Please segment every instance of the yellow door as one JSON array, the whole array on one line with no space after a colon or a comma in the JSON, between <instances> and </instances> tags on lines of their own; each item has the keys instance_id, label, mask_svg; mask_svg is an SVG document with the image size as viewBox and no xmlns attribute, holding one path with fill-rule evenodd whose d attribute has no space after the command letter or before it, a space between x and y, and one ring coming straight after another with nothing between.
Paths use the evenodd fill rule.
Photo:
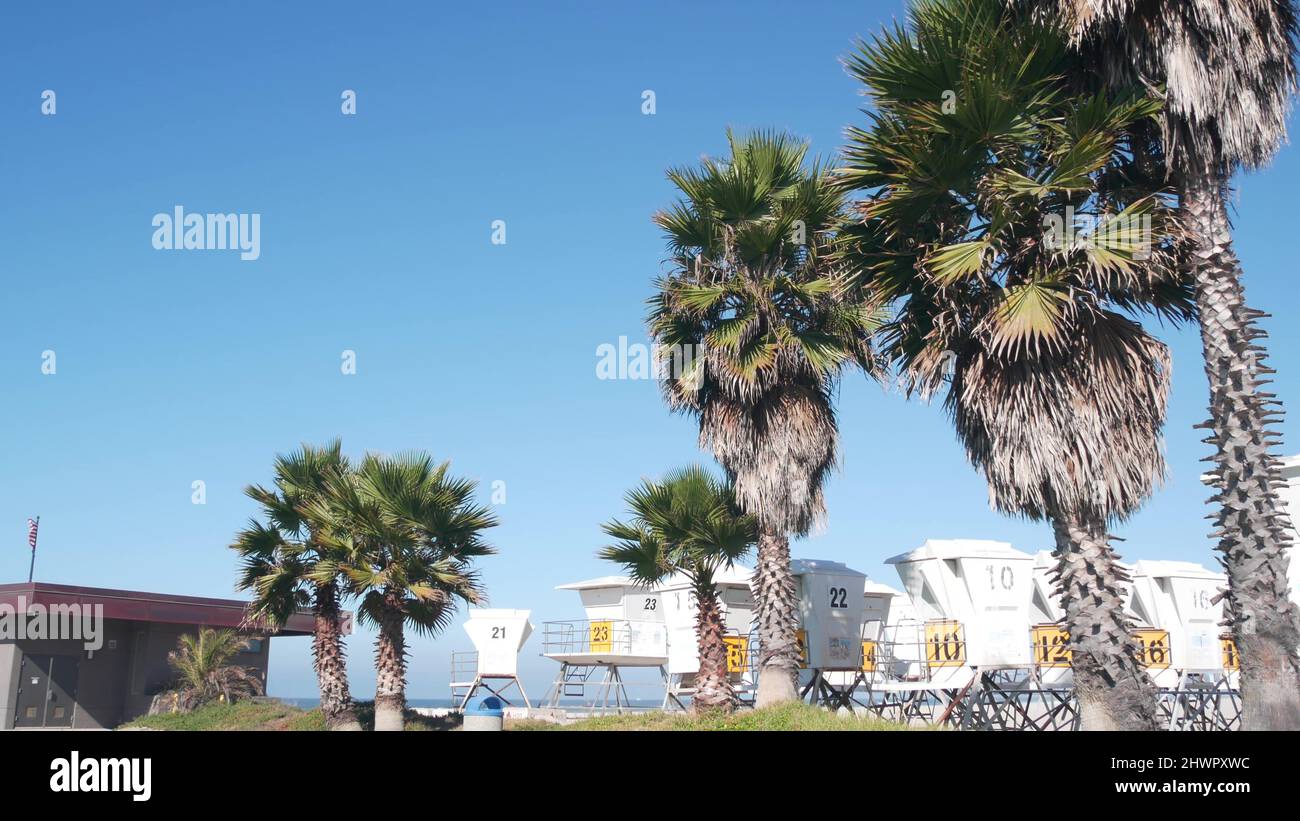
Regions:
<instances>
[{"instance_id":1,"label":"yellow door","mask_svg":"<svg viewBox=\"0 0 1300 821\"><path fill-rule=\"evenodd\" d=\"M1054 624L1032 626L1032 638L1035 662L1039 667L1058 668L1070 667L1072 655L1069 645L1069 636L1066 630Z\"/></svg>"},{"instance_id":2,"label":"yellow door","mask_svg":"<svg viewBox=\"0 0 1300 821\"><path fill-rule=\"evenodd\" d=\"M938 620L925 623L925 631L927 660L930 665L938 667L959 666L965 663L966 656L965 651L964 631L960 622L953 620Z\"/></svg>"},{"instance_id":3,"label":"yellow door","mask_svg":"<svg viewBox=\"0 0 1300 821\"><path fill-rule=\"evenodd\" d=\"M1146 668L1160 670L1169 668L1171 663L1170 652L1170 641L1168 631L1156 629L1139 629L1134 632L1133 637L1138 646L1139 652L1139 660Z\"/></svg>"},{"instance_id":4,"label":"yellow door","mask_svg":"<svg viewBox=\"0 0 1300 821\"><path fill-rule=\"evenodd\" d=\"M589 628L589 653L611 653L613 648L612 637L612 621L592 621Z\"/></svg>"}]
</instances>

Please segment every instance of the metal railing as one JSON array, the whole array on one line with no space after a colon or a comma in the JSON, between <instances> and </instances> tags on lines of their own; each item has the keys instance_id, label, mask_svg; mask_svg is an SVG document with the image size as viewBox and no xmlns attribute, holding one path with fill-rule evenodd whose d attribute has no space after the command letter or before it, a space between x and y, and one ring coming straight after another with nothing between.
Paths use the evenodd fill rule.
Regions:
<instances>
[{"instance_id":1,"label":"metal railing","mask_svg":"<svg viewBox=\"0 0 1300 821\"><path fill-rule=\"evenodd\" d=\"M543 655L576 655L580 654L642 656L667 656L667 635L664 623L615 619L596 619L591 620L549 621L543 623Z\"/></svg>"}]
</instances>

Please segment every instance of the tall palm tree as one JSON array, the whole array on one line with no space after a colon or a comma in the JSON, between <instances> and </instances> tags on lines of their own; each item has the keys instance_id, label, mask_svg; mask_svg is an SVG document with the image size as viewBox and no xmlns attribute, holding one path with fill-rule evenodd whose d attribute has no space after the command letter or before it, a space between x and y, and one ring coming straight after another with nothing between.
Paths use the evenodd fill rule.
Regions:
<instances>
[{"instance_id":1,"label":"tall palm tree","mask_svg":"<svg viewBox=\"0 0 1300 821\"><path fill-rule=\"evenodd\" d=\"M249 612L250 621L273 629L281 626L301 607L310 607L314 615L313 659L326 727L339 730L361 730L348 685L341 621L339 562L343 557L327 548L319 538L322 530L331 526L331 520L310 515L308 507L321 496L328 484L346 473L349 467L338 438L320 447L304 444L299 450L275 458L274 490L251 484L244 492L261 506L264 522L255 520L237 534L231 547L241 556L242 564L238 588L254 593Z\"/></svg>"},{"instance_id":2,"label":"tall palm tree","mask_svg":"<svg viewBox=\"0 0 1300 821\"><path fill-rule=\"evenodd\" d=\"M381 731L403 730L404 722L407 655L405 633L408 624L421 634L436 634L448 627L458 600L474 605L485 600L478 573L471 567L472 559L496 553L481 537L482 531L498 523L488 508L474 503L475 482L449 475L449 463L435 464L427 454L417 452L390 456L368 455L354 471L331 483L328 494L312 506L313 514L336 523L323 539L341 556L340 571L347 577L349 593L358 596L360 620L378 627L375 649L376 676L375 729Z\"/></svg>"},{"instance_id":3,"label":"tall palm tree","mask_svg":"<svg viewBox=\"0 0 1300 821\"><path fill-rule=\"evenodd\" d=\"M926 0L913 4L909 24L861 44L845 64L876 105L868 128L851 128L841 176L846 188L862 190L861 224L841 233L843 251L861 271L856 285L893 314L881 333L883 352L900 366L907 390L927 397L941 391L970 461L987 479L991 504L1001 512L1052 522L1057 569L1084 729L1154 729L1157 713L1154 686L1139 661L1122 599L1127 579L1110 544L1109 527L1138 508L1165 474L1161 437L1171 368L1167 349L1122 312L1153 311L1175 322L1192 318L1190 288L1177 270L1178 228L1149 159L1156 148L1149 125L1160 101L1134 94L1081 94L1067 84L1074 64L1059 30L1005 10L999 0Z\"/></svg>"},{"instance_id":4,"label":"tall palm tree","mask_svg":"<svg viewBox=\"0 0 1300 821\"><path fill-rule=\"evenodd\" d=\"M829 256L834 229L842 220L842 198L820 162L804 167L807 145L786 134L761 132L739 137L728 131L729 156L667 172L683 198L653 218L669 239L671 271L656 282L658 293L651 300L650 330L663 350L696 352L661 382L669 407L697 417L701 447L709 448L731 478L741 508L756 518L760 528L754 587L760 659L757 705L797 699L795 679L799 663L795 586L790 567L789 535L805 535L824 512L822 485L835 462L838 436L832 397L841 369L854 363L873 370L868 341L873 317L836 292L841 266Z\"/></svg>"},{"instance_id":5,"label":"tall palm tree","mask_svg":"<svg viewBox=\"0 0 1300 821\"><path fill-rule=\"evenodd\" d=\"M633 579L649 587L676 573L688 578L696 604L695 618L699 664L691 710L733 710L736 697L728 673L723 612L714 579L718 569L729 568L749 551L758 538L756 523L740 511L731 488L701 467L693 466L669 473L661 482L646 481L626 496L633 519L629 522L613 520L603 526L604 532L619 542L601 549L599 557L623 565Z\"/></svg>"},{"instance_id":6,"label":"tall palm tree","mask_svg":"<svg viewBox=\"0 0 1300 821\"><path fill-rule=\"evenodd\" d=\"M1265 334L1256 321L1266 315L1247 306L1226 208L1226 195L1235 170L1266 165L1286 137L1286 119L1296 82L1297 9L1289 0L1019 0L1065 22L1081 51L1115 83L1140 82L1163 89L1165 102L1163 124L1167 164L1196 243L1186 262L1194 278L1210 397L1209 442L1214 446L1215 532L1229 581L1225 608L1239 652L1245 729L1300 729L1300 611L1288 596L1289 523L1280 491L1284 484L1275 450L1279 437L1272 429L1282 407L1263 387L1267 382Z\"/></svg>"}]
</instances>

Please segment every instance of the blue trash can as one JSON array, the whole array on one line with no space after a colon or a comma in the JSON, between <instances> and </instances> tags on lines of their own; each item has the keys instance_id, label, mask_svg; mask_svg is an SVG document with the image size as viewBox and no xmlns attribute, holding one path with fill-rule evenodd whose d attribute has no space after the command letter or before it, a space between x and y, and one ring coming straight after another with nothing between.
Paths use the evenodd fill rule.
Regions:
<instances>
[{"instance_id":1,"label":"blue trash can","mask_svg":"<svg viewBox=\"0 0 1300 821\"><path fill-rule=\"evenodd\" d=\"M504 712L504 703L498 697L487 697L474 706L467 708L464 713L463 731L499 731L503 730Z\"/></svg>"}]
</instances>

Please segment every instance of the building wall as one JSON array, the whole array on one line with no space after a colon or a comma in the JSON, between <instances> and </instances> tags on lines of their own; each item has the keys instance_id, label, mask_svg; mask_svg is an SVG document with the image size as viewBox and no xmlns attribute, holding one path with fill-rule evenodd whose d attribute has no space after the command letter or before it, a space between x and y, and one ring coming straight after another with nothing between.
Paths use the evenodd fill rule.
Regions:
<instances>
[{"instance_id":1,"label":"building wall","mask_svg":"<svg viewBox=\"0 0 1300 821\"><path fill-rule=\"evenodd\" d=\"M23 654L74 655L79 657L76 702L73 725L77 729L109 728L146 714L154 695L168 688L175 676L168 662L168 653L175 649L181 634L197 632L197 626L109 620L104 625L103 647L93 652L86 652L83 641L24 641L0 644L0 729L12 729L16 698L17 672ZM263 639L256 651L237 654L229 663L259 670L265 684L269 661L269 640Z\"/></svg>"},{"instance_id":2,"label":"building wall","mask_svg":"<svg viewBox=\"0 0 1300 821\"><path fill-rule=\"evenodd\" d=\"M13 696L16 689L18 669L18 650L12 642L2 642L0 646L0 730L12 729L13 721L13 714L16 708L13 700Z\"/></svg>"}]
</instances>

